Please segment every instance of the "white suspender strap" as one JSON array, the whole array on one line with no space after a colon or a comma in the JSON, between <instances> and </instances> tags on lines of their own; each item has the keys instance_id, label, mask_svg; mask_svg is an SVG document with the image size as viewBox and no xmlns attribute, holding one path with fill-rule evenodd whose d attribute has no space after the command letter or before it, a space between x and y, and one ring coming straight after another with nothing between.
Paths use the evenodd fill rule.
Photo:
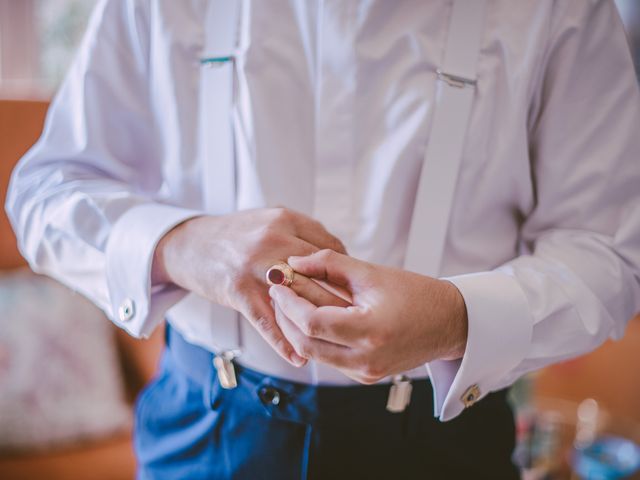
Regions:
<instances>
[{"instance_id":1,"label":"white suspender strap","mask_svg":"<svg viewBox=\"0 0 640 480\"><path fill-rule=\"evenodd\" d=\"M201 133L203 141L203 156L204 194L207 211L212 214L226 214L235 210L235 197L234 144L232 124L232 111L234 98L234 56L237 44L239 16L239 2L226 0L210 0L205 25L205 46L200 62L204 70L201 75Z\"/></svg>"},{"instance_id":2,"label":"white suspender strap","mask_svg":"<svg viewBox=\"0 0 640 480\"><path fill-rule=\"evenodd\" d=\"M431 276L439 276L451 208L475 91L477 64L485 17L485 0L454 0L443 64L437 71L438 79L431 131L419 181L410 229L404 266L408 270Z\"/></svg>"},{"instance_id":3,"label":"white suspender strap","mask_svg":"<svg viewBox=\"0 0 640 480\"><path fill-rule=\"evenodd\" d=\"M215 215L224 215L236 210L235 148L232 118L236 92L235 77L235 58L240 44L242 7L245 2L233 0L210 0L204 24L205 43L200 61L201 67L200 128L204 202L208 213ZM239 314L231 309L211 304L210 309L211 333L216 342L218 354L216 366L221 383L231 388L234 386L235 378L231 361L241 348L242 344Z\"/></svg>"}]
</instances>

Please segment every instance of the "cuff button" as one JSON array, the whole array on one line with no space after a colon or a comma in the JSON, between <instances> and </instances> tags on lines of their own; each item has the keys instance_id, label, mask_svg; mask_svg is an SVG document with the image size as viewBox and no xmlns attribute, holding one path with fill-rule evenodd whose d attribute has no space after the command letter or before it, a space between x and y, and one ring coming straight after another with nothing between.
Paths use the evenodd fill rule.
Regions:
<instances>
[{"instance_id":1,"label":"cuff button","mask_svg":"<svg viewBox=\"0 0 640 480\"><path fill-rule=\"evenodd\" d=\"M125 322L129 320L134 317L135 313L135 303L130 299L128 298L123 301L118 310L118 314L120 321Z\"/></svg>"},{"instance_id":2,"label":"cuff button","mask_svg":"<svg viewBox=\"0 0 640 480\"><path fill-rule=\"evenodd\" d=\"M461 397L461 400L466 409L474 404L480 399L481 393L478 385L474 384L465 391Z\"/></svg>"}]
</instances>

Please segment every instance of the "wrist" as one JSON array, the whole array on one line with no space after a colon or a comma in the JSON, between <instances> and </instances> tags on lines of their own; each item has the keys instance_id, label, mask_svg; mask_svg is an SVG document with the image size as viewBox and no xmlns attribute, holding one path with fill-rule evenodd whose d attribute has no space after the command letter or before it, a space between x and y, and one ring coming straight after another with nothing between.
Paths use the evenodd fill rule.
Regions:
<instances>
[{"instance_id":1,"label":"wrist","mask_svg":"<svg viewBox=\"0 0 640 480\"><path fill-rule=\"evenodd\" d=\"M151 282L152 286L170 283L179 284L176 275L175 268L181 263L177 259L177 255L184 247L181 233L190 222L198 217L193 217L178 224L161 237L156 246L154 252L151 271Z\"/></svg>"},{"instance_id":2,"label":"wrist","mask_svg":"<svg viewBox=\"0 0 640 480\"><path fill-rule=\"evenodd\" d=\"M445 312L444 317L448 328L444 329L447 333L447 337L446 347L442 358L446 360L455 360L460 358L465 354L468 332L468 319L466 306L463 295L453 283L445 280L439 280L442 284L443 289Z\"/></svg>"},{"instance_id":3,"label":"wrist","mask_svg":"<svg viewBox=\"0 0 640 480\"><path fill-rule=\"evenodd\" d=\"M165 251L169 235L176 227L174 227L171 231L164 235L157 244L155 248L152 262L151 275L151 285L154 286L168 283L172 283L168 274L165 263Z\"/></svg>"}]
</instances>

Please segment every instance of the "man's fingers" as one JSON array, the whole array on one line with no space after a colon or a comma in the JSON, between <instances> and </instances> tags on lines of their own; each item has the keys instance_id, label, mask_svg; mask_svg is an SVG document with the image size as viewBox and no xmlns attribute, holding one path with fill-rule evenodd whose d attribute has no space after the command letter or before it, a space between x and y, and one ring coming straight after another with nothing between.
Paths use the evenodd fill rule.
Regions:
<instances>
[{"instance_id":1,"label":"man's fingers","mask_svg":"<svg viewBox=\"0 0 640 480\"><path fill-rule=\"evenodd\" d=\"M348 306L353 304L353 300L351 292L344 287L339 286L335 284L330 283L324 280L320 280L315 278L311 278L310 280L316 283L326 290L334 295L339 297L345 301L348 305L343 306ZM299 272L298 275L303 276ZM304 278L309 278L308 276Z\"/></svg>"},{"instance_id":2,"label":"man's fingers","mask_svg":"<svg viewBox=\"0 0 640 480\"><path fill-rule=\"evenodd\" d=\"M287 339L276 322L274 312L267 297L262 293L256 293L252 298L252 303L247 307L243 313L246 317L275 351L286 360L295 366L303 366L307 361L298 355L292 345Z\"/></svg>"},{"instance_id":3,"label":"man's fingers","mask_svg":"<svg viewBox=\"0 0 640 480\"><path fill-rule=\"evenodd\" d=\"M334 366L340 368L349 368L352 362L349 348L319 339L308 337L290 320L276 304L275 309L278 324L288 339L294 346L299 355L304 358L317 360Z\"/></svg>"},{"instance_id":4,"label":"man's fingers","mask_svg":"<svg viewBox=\"0 0 640 480\"><path fill-rule=\"evenodd\" d=\"M350 302L326 289L313 280L306 277L300 274L295 274L293 283L291 284L290 288L296 292L299 296L304 298L317 306L332 306L345 307L351 305Z\"/></svg>"},{"instance_id":5,"label":"man's fingers","mask_svg":"<svg viewBox=\"0 0 640 480\"><path fill-rule=\"evenodd\" d=\"M287 245L287 249L298 252L298 251L303 252L307 252L300 255L310 255L318 251L320 248L311 243L305 240L296 237L290 236L291 244ZM286 261L286 258L283 258L282 261Z\"/></svg>"},{"instance_id":6,"label":"man's fingers","mask_svg":"<svg viewBox=\"0 0 640 480\"><path fill-rule=\"evenodd\" d=\"M362 331L363 322L359 322L360 318L356 307L350 307L326 306L318 308L306 299L299 296L289 288L280 286L272 286L269 292L275 304L298 329L307 337L323 340L337 344L348 346L357 342L365 332Z\"/></svg>"},{"instance_id":7,"label":"man's fingers","mask_svg":"<svg viewBox=\"0 0 640 480\"><path fill-rule=\"evenodd\" d=\"M295 256L290 256L287 261L294 270L306 276L321 280L327 281L337 285L349 287L359 284L366 274L366 263L334 251L325 249L317 252L305 257Z\"/></svg>"},{"instance_id":8,"label":"man's fingers","mask_svg":"<svg viewBox=\"0 0 640 480\"><path fill-rule=\"evenodd\" d=\"M293 217L296 236L318 247L318 249L330 249L346 255L346 249L343 243L336 237L327 231L325 227L319 222L302 214L298 214Z\"/></svg>"}]
</instances>

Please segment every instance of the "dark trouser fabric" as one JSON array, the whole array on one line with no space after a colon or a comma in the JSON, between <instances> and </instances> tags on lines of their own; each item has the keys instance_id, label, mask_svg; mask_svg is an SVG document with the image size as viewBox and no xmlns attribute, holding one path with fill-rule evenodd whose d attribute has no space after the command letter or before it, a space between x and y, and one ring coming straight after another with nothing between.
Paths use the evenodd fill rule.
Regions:
<instances>
[{"instance_id":1,"label":"dark trouser fabric","mask_svg":"<svg viewBox=\"0 0 640 480\"><path fill-rule=\"evenodd\" d=\"M490 395L452 421L443 423L433 417L432 389L428 380L415 381L410 406L402 413L388 413L385 408L389 385L334 387L311 386L278 379L238 366L238 387L230 391L221 388L212 365L212 355L205 350L185 342L175 330L169 329L159 376L141 393L136 410L135 446L139 464L139 479L379 479L515 479L520 477L510 460L514 444L513 415L502 391Z\"/></svg>"}]
</instances>

